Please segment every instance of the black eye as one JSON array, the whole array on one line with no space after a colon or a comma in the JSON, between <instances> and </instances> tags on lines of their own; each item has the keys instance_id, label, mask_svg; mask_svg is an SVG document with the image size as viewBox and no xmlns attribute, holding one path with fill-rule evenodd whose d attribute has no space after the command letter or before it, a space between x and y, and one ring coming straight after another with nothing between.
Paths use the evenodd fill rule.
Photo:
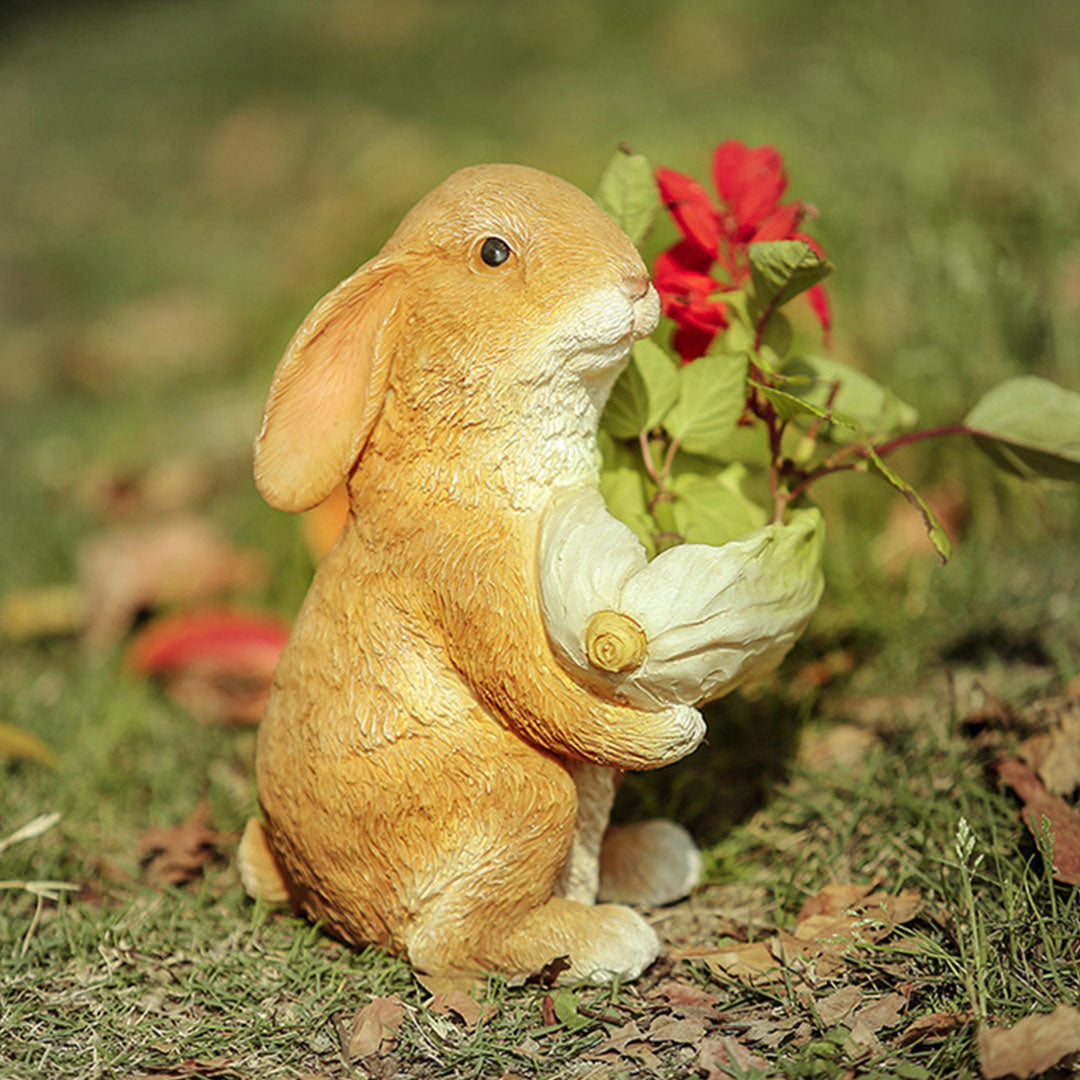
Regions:
<instances>
[{"instance_id":1,"label":"black eye","mask_svg":"<svg viewBox=\"0 0 1080 1080\"><path fill-rule=\"evenodd\" d=\"M481 249L481 257L485 264L494 267L500 266L507 261L511 253L509 246L505 241L498 237L489 237L484 242Z\"/></svg>"}]
</instances>

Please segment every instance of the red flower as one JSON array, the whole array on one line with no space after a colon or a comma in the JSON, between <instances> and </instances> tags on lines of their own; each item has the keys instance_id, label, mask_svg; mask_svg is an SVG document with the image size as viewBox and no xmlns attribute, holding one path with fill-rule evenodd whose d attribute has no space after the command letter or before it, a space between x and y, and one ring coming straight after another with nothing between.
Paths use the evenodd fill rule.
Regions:
<instances>
[{"instance_id":1,"label":"red flower","mask_svg":"<svg viewBox=\"0 0 1080 1080\"><path fill-rule=\"evenodd\" d=\"M664 202L684 237L657 258L653 276L665 314L678 325L673 344L685 362L704 354L716 333L728 325L725 306L714 294L742 286L749 274L747 246L753 242L790 239L805 240L820 255L819 245L797 229L810 210L803 202L779 203L788 183L780 156L771 145L752 149L732 139L715 148L711 170L719 201L715 206L706 190L691 178L671 169L659 168L655 176ZM819 284L809 291L809 299L825 331L829 330L830 314L823 288Z\"/></svg>"}]
</instances>

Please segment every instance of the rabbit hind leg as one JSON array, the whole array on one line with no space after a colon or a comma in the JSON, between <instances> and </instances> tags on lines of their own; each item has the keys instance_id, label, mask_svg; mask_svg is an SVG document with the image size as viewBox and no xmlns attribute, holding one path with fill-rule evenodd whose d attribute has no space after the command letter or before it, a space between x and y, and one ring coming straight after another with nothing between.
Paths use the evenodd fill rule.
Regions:
<instances>
[{"instance_id":1,"label":"rabbit hind leg","mask_svg":"<svg viewBox=\"0 0 1080 1080\"><path fill-rule=\"evenodd\" d=\"M572 797L560 802L563 809L540 826L533 813L519 817L517 829L492 830L488 821L472 822L473 828L459 836L441 872L425 883L420 894L428 899L414 908L417 913L406 933L405 944L411 964L431 974L474 974L488 970L508 975L528 975L541 971L552 959L567 956L570 966L562 975L563 982L585 979L600 983L637 977L655 958L660 948L654 929L640 916L622 905L597 906L552 895L557 872L562 865L573 826L574 803Z\"/></svg>"}]
</instances>

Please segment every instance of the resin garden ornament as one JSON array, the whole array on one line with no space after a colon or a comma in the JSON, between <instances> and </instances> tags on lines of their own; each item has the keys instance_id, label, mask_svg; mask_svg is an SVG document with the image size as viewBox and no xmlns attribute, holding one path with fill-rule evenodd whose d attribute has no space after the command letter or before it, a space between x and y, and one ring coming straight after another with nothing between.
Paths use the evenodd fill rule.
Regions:
<instances>
[{"instance_id":1,"label":"resin garden ornament","mask_svg":"<svg viewBox=\"0 0 1080 1080\"><path fill-rule=\"evenodd\" d=\"M562 180L522 166L492 165L462 169L417 203L379 254L322 299L299 329L274 375L255 449L256 485L273 507L305 511L346 481L352 510L337 543L321 562L282 657L259 736L257 767L261 817L247 826L239 854L244 883L251 894L291 904L349 943L381 943L431 975L531 974L566 956L562 980L636 978L659 953L656 932L628 903L665 903L690 891L702 862L687 832L670 821L609 828L609 811L620 771L658 768L691 753L706 733L697 706L771 670L801 632L819 600L822 533L817 510L798 507L726 544L679 543L652 557L630 527L610 514L601 495L597 423L633 344L656 327L660 302L633 242L597 204Z\"/></svg>"}]
</instances>

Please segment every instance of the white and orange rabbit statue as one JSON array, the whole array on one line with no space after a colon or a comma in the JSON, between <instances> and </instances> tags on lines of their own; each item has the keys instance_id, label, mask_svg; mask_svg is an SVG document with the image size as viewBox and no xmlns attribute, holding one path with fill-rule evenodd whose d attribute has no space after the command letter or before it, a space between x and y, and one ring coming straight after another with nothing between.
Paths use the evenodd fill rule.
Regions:
<instances>
[{"instance_id":1,"label":"white and orange rabbit statue","mask_svg":"<svg viewBox=\"0 0 1080 1080\"><path fill-rule=\"evenodd\" d=\"M706 731L696 705L775 665L805 624L820 594L820 574L783 585L793 613L780 631L765 614L754 576L762 548L779 541L767 528L722 549L683 544L649 562L632 532L608 514L598 493L598 417L634 342L655 328L660 304L636 249L613 221L571 184L519 165L469 167L451 176L412 209L379 254L322 299L296 333L275 373L255 447L256 486L273 507L307 510L346 480L352 511L335 547L322 560L279 665L258 742L257 771L262 817L248 822L239 863L249 893L292 904L349 943L381 943L431 974L531 973L566 955L564 980L636 978L658 954L658 936L640 913L602 898L658 904L687 893L700 875L701 858L685 830L667 821L609 828L608 816L619 772L660 767L693 751Z\"/></svg>"}]
</instances>

